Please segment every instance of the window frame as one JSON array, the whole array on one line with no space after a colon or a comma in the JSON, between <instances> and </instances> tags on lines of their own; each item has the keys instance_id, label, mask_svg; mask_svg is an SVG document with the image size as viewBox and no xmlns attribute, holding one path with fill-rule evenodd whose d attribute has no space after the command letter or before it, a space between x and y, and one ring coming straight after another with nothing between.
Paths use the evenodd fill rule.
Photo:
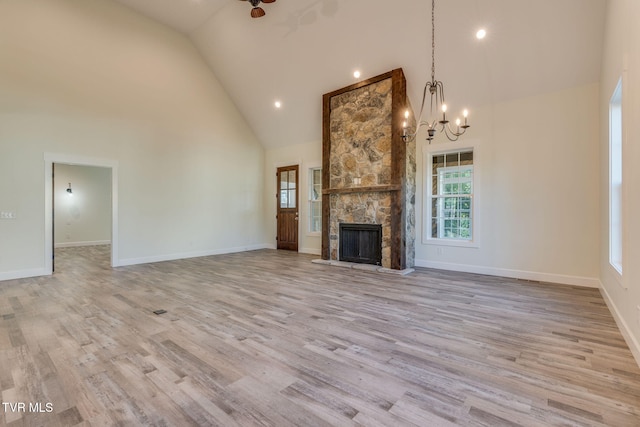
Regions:
<instances>
[{"instance_id":1,"label":"window frame","mask_svg":"<svg viewBox=\"0 0 640 427\"><path fill-rule=\"evenodd\" d=\"M310 236L321 236L322 230L322 167L318 166L313 166L308 168L308 200L307 207L308 205L307 228L307 234ZM320 227L318 231L314 231L312 226L314 217L313 215L314 211L313 208L314 204L318 204L320 207L320 221L319 223ZM314 171L320 171L320 181L317 183L314 182ZM313 192L315 187L319 187L318 195L317 199L313 199Z\"/></svg>"},{"instance_id":2,"label":"window frame","mask_svg":"<svg viewBox=\"0 0 640 427\"><path fill-rule=\"evenodd\" d=\"M480 222L480 204L481 200L480 191L480 171L481 153L479 140L468 140L464 143L456 143L454 147L448 144L444 147L440 144L431 144L423 146L423 183L424 187L422 192L423 196L422 233L422 244L438 246L450 246L476 248L480 248L480 241L481 231L479 226ZM434 156L443 155L454 153L468 152L473 151L473 166L471 204L471 226L472 234L471 239L458 239L432 236L432 215L433 181L432 164Z\"/></svg>"},{"instance_id":3,"label":"window frame","mask_svg":"<svg viewBox=\"0 0 640 427\"><path fill-rule=\"evenodd\" d=\"M625 240L624 233L625 215L624 211L625 205L624 153L625 138L624 125L624 96L625 80L623 75L617 81L609 102L609 139L608 143L609 155L608 193L609 197L608 204L608 262L618 283L625 287L623 279L625 251Z\"/></svg>"},{"instance_id":4,"label":"window frame","mask_svg":"<svg viewBox=\"0 0 640 427\"><path fill-rule=\"evenodd\" d=\"M431 194L432 204L434 199L443 201L437 204L438 237L433 237L433 229L430 235L432 238L463 241L468 241L473 240L473 174L474 164L469 165L462 165L443 168L438 168L438 186L440 187L437 195ZM470 228L472 239L448 237L443 236L447 228L446 222L452 220L446 215L447 207L447 199L464 199L470 199L469 218L471 221ZM443 188L449 185L458 185L470 182L472 188L471 193L449 193ZM467 178L458 176L454 178L449 178L439 175L444 175L448 173L454 173L458 174L467 172L471 169L471 176ZM459 221L462 217L456 215L454 221ZM431 206L431 213L433 210L433 206ZM458 225L457 229L461 229Z\"/></svg>"}]
</instances>

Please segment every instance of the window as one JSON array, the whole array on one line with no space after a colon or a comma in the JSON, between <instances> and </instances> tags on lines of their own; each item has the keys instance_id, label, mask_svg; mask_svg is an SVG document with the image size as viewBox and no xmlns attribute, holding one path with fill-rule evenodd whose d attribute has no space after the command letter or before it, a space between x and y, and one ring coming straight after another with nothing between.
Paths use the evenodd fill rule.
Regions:
<instances>
[{"instance_id":1,"label":"window","mask_svg":"<svg viewBox=\"0 0 640 427\"><path fill-rule=\"evenodd\" d=\"M474 192L474 180L473 149L470 150L430 154L431 173L429 186L430 192L428 197L430 209L430 231L429 238L453 241L472 241L474 237L473 223L474 219L474 204L473 200Z\"/></svg>"},{"instance_id":2,"label":"window","mask_svg":"<svg viewBox=\"0 0 640 427\"><path fill-rule=\"evenodd\" d=\"M309 191L309 210L310 214L309 231L312 233L318 233L321 231L322 219L322 172L321 168L310 168Z\"/></svg>"},{"instance_id":3,"label":"window","mask_svg":"<svg viewBox=\"0 0 640 427\"><path fill-rule=\"evenodd\" d=\"M622 80L619 81L610 100L609 157L610 164L609 173L609 259L610 263L620 275L622 275L623 229L623 221L622 208L623 200L622 149L623 134L622 129Z\"/></svg>"}]
</instances>

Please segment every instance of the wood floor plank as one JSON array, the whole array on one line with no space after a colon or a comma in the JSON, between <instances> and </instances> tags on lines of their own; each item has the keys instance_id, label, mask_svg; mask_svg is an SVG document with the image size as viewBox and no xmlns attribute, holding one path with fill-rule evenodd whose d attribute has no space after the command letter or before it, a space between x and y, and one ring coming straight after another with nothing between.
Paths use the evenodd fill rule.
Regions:
<instances>
[{"instance_id":1,"label":"wood floor plank","mask_svg":"<svg viewBox=\"0 0 640 427\"><path fill-rule=\"evenodd\" d=\"M596 426L635 427L640 425L640 370L597 289L417 268L411 275L399 276L313 264L311 256L283 251L265 250L110 269L108 246L56 249L56 272L53 276L0 282L0 391L3 403L52 404L53 412L0 410L0 426L109 426L113 425L210 426Z\"/></svg>"}]
</instances>

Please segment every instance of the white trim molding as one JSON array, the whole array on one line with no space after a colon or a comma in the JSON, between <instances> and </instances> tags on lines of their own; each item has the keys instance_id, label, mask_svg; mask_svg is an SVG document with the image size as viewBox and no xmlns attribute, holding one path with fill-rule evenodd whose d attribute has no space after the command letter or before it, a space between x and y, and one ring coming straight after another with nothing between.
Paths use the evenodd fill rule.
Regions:
<instances>
[{"instance_id":1,"label":"white trim molding","mask_svg":"<svg viewBox=\"0 0 640 427\"><path fill-rule=\"evenodd\" d=\"M120 260L120 266L126 266L144 264L177 260L226 254L250 251L264 249L273 249L273 245L267 244L259 244L257 245L245 246L211 250L190 252L152 256L148 257L132 258Z\"/></svg>"},{"instance_id":2,"label":"white trim molding","mask_svg":"<svg viewBox=\"0 0 640 427\"><path fill-rule=\"evenodd\" d=\"M321 254L321 249L313 248L299 248L298 252L301 253L315 255L320 256Z\"/></svg>"},{"instance_id":3,"label":"white trim molding","mask_svg":"<svg viewBox=\"0 0 640 427\"><path fill-rule=\"evenodd\" d=\"M595 278L548 273L536 272L483 266L441 262L416 259L415 264L417 267L421 267L452 271L463 272L487 275L535 281L570 285L593 288L601 288L599 279Z\"/></svg>"},{"instance_id":4,"label":"white trim molding","mask_svg":"<svg viewBox=\"0 0 640 427\"><path fill-rule=\"evenodd\" d=\"M55 243L54 248L78 247L91 246L98 246L109 245L112 243L108 240L104 240L106 241L89 241L73 242L69 242Z\"/></svg>"},{"instance_id":5,"label":"white trim molding","mask_svg":"<svg viewBox=\"0 0 640 427\"><path fill-rule=\"evenodd\" d=\"M38 269L20 270L4 272L0 273L0 282L9 280L29 278L33 277L46 276L51 274L51 272L43 268Z\"/></svg>"},{"instance_id":6,"label":"white trim molding","mask_svg":"<svg viewBox=\"0 0 640 427\"><path fill-rule=\"evenodd\" d=\"M601 283L600 286L600 290L607 305L619 329L631 351L638 366L640 367L640 344L633 335L628 325L624 320L606 289Z\"/></svg>"},{"instance_id":7,"label":"white trim molding","mask_svg":"<svg viewBox=\"0 0 640 427\"><path fill-rule=\"evenodd\" d=\"M473 248L480 248L482 231L479 226L480 222L482 199L482 179L481 164L482 160L481 147L481 141L477 139L468 139L463 142L456 143L455 146L435 144L424 145L422 148L423 164L422 176L421 181L423 186L422 191L422 215L421 224L422 228L421 243L425 245L466 247ZM432 185L431 160L432 156L448 153L461 152L464 151L473 151L473 193L471 197L473 201L472 214L472 240L461 240L431 237L431 208L430 204Z\"/></svg>"}]
</instances>

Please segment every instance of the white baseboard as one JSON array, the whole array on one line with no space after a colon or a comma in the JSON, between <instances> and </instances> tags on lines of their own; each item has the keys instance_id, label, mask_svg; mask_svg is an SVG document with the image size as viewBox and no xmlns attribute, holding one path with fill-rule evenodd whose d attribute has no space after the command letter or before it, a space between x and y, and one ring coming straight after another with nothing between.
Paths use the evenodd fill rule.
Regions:
<instances>
[{"instance_id":1,"label":"white baseboard","mask_svg":"<svg viewBox=\"0 0 640 427\"><path fill-rule=\"evenodd\" d=\"M108 240L103 240L99 241L93 241L71 242L54 243L54 248L76 247L89 246L110 245L112 241Z\"/></svg>"},{"instance_id":2,"label":"white baseboard","mask_svg":"<svg viewBox=\"0 0 640 427\"><path fill-rule=\"evenodd\" d=\"M608 293L605 287L601 285L600 287L601 293L616 323L632 353L639 367L640 367L640 344L631 332L628 325L620 314L615 304Z\"/></svg>"},{"instance_id":3,"label":"white baseboard","mask_svg":"<svg viewBox=\"0 0 640 427\"><path fill-rule=\"evenodd\" d=\"M594 288L600 288L600 280L595 278L536 272L508 269L481 266L422 260L415 259L415 266L445 270L505 277L527 280L571 285Z\"/></svg>"},{"instance_id":4,"label":"white baseboard","mask_svg":"<svg viewBox=\"0 0 640 427\"><path fill-rule=\"evenodd\" d=\"M42 268L33 269L23 270L4 272L0 272L0 282L10 280L27 278L34 277L50 275L51 273L46 269Z\"/></svg>"},{"instance_id":5,"label":"white baseboard","mask_svg":"<svg viewBox=\"0 0 640 427\"><path fill-rule=\"evenodd\" d=\"M262 249L271 249L270 245L266 244L255 245L238 247L213 250L182 253L161 255L146 257L124 259L120 259L117 266L125 266L143 264L176 260L225 254L232 253L243 252Z\"/></svg>"},{"instance_id":6,"label":"white baseboard","mask_svg":"<svg viewBox=\"0 0 640 427\"><path fill-rule=\"evenodd\" d=\"M298 252L301 253L315 255L320 256L321 254L321 249L309 248L299 248Z\"/></svg>"}]
</instances>

